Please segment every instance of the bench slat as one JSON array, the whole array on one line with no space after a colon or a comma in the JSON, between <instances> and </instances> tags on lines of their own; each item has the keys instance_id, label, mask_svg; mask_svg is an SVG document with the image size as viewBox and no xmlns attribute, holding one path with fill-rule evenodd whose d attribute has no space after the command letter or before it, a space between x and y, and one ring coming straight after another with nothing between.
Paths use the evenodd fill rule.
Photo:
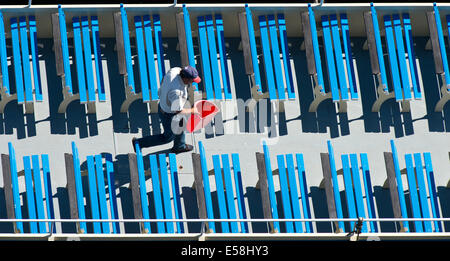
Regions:
<instances>
[{"instance_id":1,"label":"bench slat","mask_svg":"<svg viewBox=\"0 0 450 261\"><path fill-rule=\"evenodd\" d=\"M166 155L164 154L160 154L158 155L159 159L159 162L161 179L162 197L164 205L164 214L166 219L171 219L173 218L172 213L171 203L171 199L169 187L168 173L166 159ZM172 222L165 222L165 224L168 233L174 233L174 227Z\"/></svg>"},{"instance_id":2,"label":"bench slat","mask_svg":"<svg viewBox=\"0 0 450 261\"><path fill-rule=\"evenodd\" d=\"M37 155L32 155L31 159L32 163L33 179L35 192L36 206L37 215L38 219L45 219L44 202L43 200L42 187L40 171L39 156ZM44 222L39 222L38 224L40 233L46 233L47 231Z\"/></svg>"},{"instance_id":3,"label":"bench slat","mask_svg":"<svg viewBox=\"0 0 450 261\"><path fill-rule=\"evenodd\" d=\"M328 75L329 83L333 101L340 101L340 96L338 86L338 81L336 73L335 58L333 52L332 42L331 35L330 24L328 16L325 15L321 17L321 21L323 29L324 48L325 50L326 63L328 71Z\"/></svg>"},{"instance_id":4,"label":"bench slat","mask_svg":"<svg viewBox=\"0 0 450 261\"><path fill-rule=\"evenodd\" d=\"M14 209L15 218L18 219L22 219L22 215L19 190L18 178L17 171L17 167L15 157L15 151L10 141L8 143L9 163L10 167L12 194ZM16 222L16 228L19 232L20 233L24 233L23 224L23 222Z\"/></svg>"},{"instance_id":5,"label":"bench slat","mask_svg":"<svg viewBox=\"0 0 450 261\"><path fill-rule=\"evenodd\" d=\"M212 157L213 161L216 190L219 208L219 212L221 220L222 219L228 219L227 208L225 199L223 182L222 175L222 171L220 161L220 156L218 155L213 155ZM227 222L219 222L221 223L222 233L229 233L229 223Z\"/></svg>"},{"instance_id":6,"label":"bench slat","mask_svg":"<svg viewBox=\"0 0 450 261\"><path fill-rule=\"evenodd\" d=\"M73 17L72 21L73 21L74 44L75 60L77 76L78 81L78 85L80 100L81 103L85 103L87 102L87 98L86 85L84 64L82 48L81 31L81 25L79 19L79 17Z\"/></svg>"},{"instance_id":7,"label":"bench slat","mask_svg":"<svg viewBox=\"0 0 450 261\"><path fill-rule=\"evenodd\" d=\"M100 219L100 216L98 202L97 185L95 169L94 157L90 155L87 158L88 176L89 190L90 200L90 204L92 219ZM97 234L101 233L101 226L99 222L93 222L93 229L95 234Z\"/></svg>"},{"instance_id":8,"label":"bench slat","mask_svg":"<svg viewBox=\"0 0 450 261\"><path fill-rule=\"evenodd\" d=\"M176 157L174 153L169 153L169 157L170 171L172 188L172 192L174 199L174 206L175 218L179 219L183 218L181 206L180 192L179 189L178 172L176 160ZM182 223L181 222L177 222L176 224L178 233L184 233L184 227Z\"/></svg>"},{"instance_id":9,"label":"bench slat","mask_svg":"<svg viewBox=\"0 0 450 261\"><path fill-rule=\"evenodd\" d=\"M286 99L285 91L285 87L284 83L282 70L281 65L280 53L278 41L277 29L274 15L269 15L267 16L269 32L273 63L273 69L276 86L278 93L278 98L283 100Z\"/></svg>"},{"instance_id":10,"label":"bench slat","mask_svg":"<svg viewBox=\"0 0 450 261\"><path fill-rule=\"evenodd\" d=\"M258 59L257 53L256 42L254 27L251 10L250 9L246 3L245 8L245 12L247 24L249 41L250 45L251 57L253 68L254 77L255 81L255 85L259 86L258 92L262 92L261 78L260 73Z\"/></svg>"},{"instance_id":11,"label":"bench slat","mask_svg":"<svg viewBox=\"0 0 450 261\"><path fill-rule=\"evenodd\" d=\"M64 73L64 77L65 81L64 86L68 88L68 92L69 94L73 94L72 82L70 65L69 54L69 53L66 24L64 11L62 9L60 5L58 8L59 24L59 28L61 44L61 52L62 56Z\"/></svg>"},{"instance_id":12,"label":"bench slat","mask_svg":"<svg viewBox=\"0 0 450 261\"><path fill-rule=\"evenodd\" d=\"M303 154L296 153L297 172L297 176L299 183L300 190L302 203L303 216L306 220L307 219L311 218L311 213L310 206L309 202L308 189L306 181L305 169L304 165ZM312 222L306 222L306 232L308 233L312 233L313 231Z\"/></svg>"},{"instance_id":13,"label":"bench slat","mask_svg":"<svg viewBox=\"0 0 450 261\"><path fill-rule=\"evenodd\" d=\"M420 205L422 213L423 218L430 218L430 217L427 194L423 172L423 166L420 153L414 153L413 157L414 157L415 170L417 183L419 190L418 192L419 194ZM432 226L431 221L423 221L425 232L432 232Z\"/></svg>"},{"instance_id":14,"label":"bench slat","mask_svg":"<svg viewBox=\"0 0 450 261\"><path fill-rule=\"evenodd\" d=\"M284 218L288 219L292 219L291 201L289 193L289 190L287 182L286 171L285 161L283 155L277 155L278 168L279 172L279 176L281 192L282 199L283 205ZM293 223L291 222L285 222L286 230L287 233L292 233L294 232Z\"/></svg>"},{"instance_id":15,"label":"bench slat","mask_svg":"<svg viewBox=\"0 0 450 261\"><path fill-rule=\"evenodd\" d=\"M222 86L221 84L219 68L217 56L217 52L215 36L213 23L213 19L211 15L206 15L205 17L207 37L208 41L208 45L210 58L212 75L213 84L215 99L217 99L221 100L222 98Z\"/></svg>"},{"instance_id":16,"label":"bench slat","mask_svg":"<svg viewBox=\"0 0 450 261\"><path fill-rule=\"evenodd\" d=\"M263 61L265 70L266 82L270 100L277 100L277 95L275 87L275 81L273 73L272 61L270 49L270 45L269 41L266 17L264 16L259 16L259 22L260 34L263 56Z\"/></svg>"},{"instance_id":17,"label":"bench slat","mask_svg":"<svg viewBox=\"0 0 450 261\"><path fill-rule=\"evenodd\" d=\"M403 218L407 218L408 217L407 212L405 199L403 187L403 183L401 178L401 174L399 165L397 151L393 139L389 142L391 143L391 147L394 166L395 176L396 181L397 185L397 192L399 197L399 201L401 212L401 214ZM409 233L409 225L408 221L404 221L403 224L404 226L407 230Z\"/></svg>"},{"instance_id":18,"label":"bench slat","mask_svg":"<svg viewBox=\"0 0 450 261\"><path fill-rule=\"evenodd\" d=\"M351 173L352 175L353 184L355 196L355 200L357 209L357 213L358 217L364 218L366 217L365 212L365 210L363 200L363 196L361 188L361 183L360 178L359 167L358 163L357 156L356 154L350 154ZM367 231L367 223L363 221L362 232L366 233Z\"/></svg>"},{"instance_id":19,"label":"bench slat","mask_svg":"<svg viewBox=\"0 0 450 261\"><path fill-rule=\"evenodd\" d=\"M391 17L389 14L383 17L386 35L386 44L388 52L389 62L390 67L391 71L392 81L394 89L396 102L397 101L403 100L403 96L399 72L395 43L393 32Z\"/></svg>"},{"instance_id":20,"label":"bench slat","mask_svg":"<svg viewBox=\"0 0 450 261\"><path fill-rule=\"evenodd\" d=\"M301 216L299 200L299 196L297 188L297 183L295 178L295 174L294 159L292 154L287 154L286 157L286 162L288 178L289 188L292 206L293 217L296 218L302 218ZM301 222L295 222L295 232L300 233L304 232L303 231Z\"/></svg>"},{"instance_id":21,"label":"bench slat","mask_svg":"<svg viewBox=\"0 0 450 261\"><path fill-rule=\"evenodd\" d=\"M338 23L336 14L332 14L331 16L330 14L330 20L332 39L334 49L336 64L338 78L339 82L339 87L342 101L343 100L347 100L349 99L347 82L345 72L344 65L344 61L342 55L342 50L340 37Z\"/></svg>"},{"instance_id":22,"label":"bench slat","mask_svg":"<svg viewBox=\"0 0 450 261\"><path fill-rule=\"evenodd\" d=\"M431 153L425 151L424 156L425 167L427 178L427 182L430 195L431 208L433 216L433 218L440 218L439 206L438 204L436 188L432 163L431 158ZM442 232L442 225L441 221L435 221L435 231L438 232Z\"/></svg>"},{"instance_id":23,"label":"bench slat","mask_svg":"<svg viewBox=\"0 0 450 261\"><path fill-rule=\"evenodd\" d=\"M136 157L137 161L138 177L139 188L141 201L142 213L144 219L148 219L150 218L149 213L149 205L145 181L145 174L143 157L139 144L135 143L136 149ZM149 222L145 222L144 224L144 228L149 232L147 233L151 233L151 227Z\"/></svg>"},{"instance_id":24,"label":"bench slat","mask_svg":"<svg viewBox=\"0 0 450 261\"><path fill-rule=\"evenodd\" d=\"M31 72L29 56L28 43L27 28L27 24L26 17L22 16L20 17L19 18L19 26L20 40L21 54L22 60L24 81L25 95L25 101L28 102L33 102L33 94L32 87Z\"/></svg>"},{"instance_id":25,"label":"bench slat","mask_svg":"<svg viewBox=\"0 0 450 261\"><path fill-rule=\"evenodd\" d=\"M85 65L88 96L88 101L91 102L95 102L96 98L95 91L94 78L92 64L92 56L90 39L89 24L88 17L82 15L81 20L82 33L83 41Z\"/></svg>"},{"instance_id":26,"label":"bench slat","mask_svg":"<svg viewBox=\"0 0 450 261\"><path fill-rule=\"evenodd\" d=\"M420 213L419 199L417 193L417 189L416 178L414 172L413 159L411 154L405 154L405 161L407 173L407 177L409 189L410 202L412 210L412 214L413 218L422 218L421 211ZM416 221L414 222L415 226L415 231L418 232L423 232L423 228L422 223L421 221Z\"/></svg>"},{"instance_id":27,"label":"bench slat","mask_svg":"<svg viewBox=\"0 0 450 261\"><path fill-rule=\"evenodd\" d=\"M151 176L153 191L153 197L155 206L155 210L156 218L159 219L164 219L163 206L162 204L161 193L160 179L159 178L158 171L157 158L155 154L153 154L149 156L150 160ZM166 233L165 224L162 222L157 222L157 227L158 233Z\"/></svg>"},{"instance_id":28,"label":"bench slat","mask_svg":"<svg viewBox=\"0 0 450 261\"><path fill-rule=\"evenodd\" d=\"M148 87L149 82L147 70L147 64L145 54L145 49L143 31L143 24L140 16L135 16L134 19L135 28L136 36L136 43L138 58L139 73L141 86L142 98L144 102L148 102L150 100L149 91L149 85Z\"/></svg>"},{"instance_id":29,"label":"bench slat","mask_svg":"<svg viewBox=\"0 0 450 261\"><path fill-rule=\"evenodd\" d=\"M36 219L36 210L34 193L33 186L33 180L31 170L31 164L30 157L28 156L24 156L23 159L24 169L25 175L26 197L27 201L28 217L30 219ZM30 230L31 233L38 233L38 229L37 224L36 222L29 222Z\"/></svg>"},{"instance_id":30,"label":"bench slat","mask_svg":"<svg viewBox=\"0 0 450 261\"><path fill-rule=\"evenodd\" d=\"M112 155L108 153L108 154L105 155L106 165L106 172L108 188L111 214L111 219L118 219L119 217L118 213L117 200L116 189L115 185L114 168L113 164ZM120 227L118 222L112 224L114 234L119 233L120 233Z\"/></svg>"},{"instance_id":31,"label":"bench slat","mask_svg":"<svg viewBox=\"0 0 450 261\"><path fill-rule=\"evenodd\" d=\"M246 213L244 195L242 180L241 169L240 167L239 156L236 152L231 155L232 156L233 170L235 183L236 195L238 203L239 216L242 220L247 218ZM249 230L248 231L248 226L246 222L241 222L241 232L246 234Z\"/></svg>"},{"instance_id":32,"label":"bench slat","mask_svg":"<svg viewBox=\"0 0 450 261\"><path fill-rule=\"evenodd\" d=\"M406 57L403 39L401 23L400 18L398 14L393 14L393 23L395 39L399 65L401 80L404 97L406 99L411 99L411 89L406 61Z\"/></svg>"},{"instance_id":33,"label":"bench slat","mask_svg":"<svg viewBox=\"0 0 450 261\"><path fill-rule=\"evenodd\" d=\"M48 154L43 154L42 156L41 154L43 170L43 175L44 189L46 205L47 213L47 218L53 219L55 218L52 191L52 189L50 171L49 162L49 158ZM49 221L48 225L49 231L51 227L51 223ZM56 232L56 228L54 225L53 230L54 234Z\"/></svg>"},{"instance_id":34,"label":"bench slat","mask_svg":"<svg viewBox=\"0 0 450 261\"><path fill-rule=\"evenodd\" d=\"M32 61L33 73L34 85L35 95L36 101L41 101L43 100L42 91L41 79L40 74L40 70L38 53L37 36L36 23L35 16L30 16L28 17L29 21L30 45L31 49Z\"/></svg>"},{"instance_id":35,"label":"bench slat","mask_svg":"<svg viewBox=\"0 0 450 261\"><path fill-rule=\"evenodd\" d=\"M100 210L100 215L101 219L109 219L107 206L106 195L104 177L103 167L102 156L99 154L94 156L95 164L96 175L98 191L99 206ZM110 227L108 222L102 222L101 224L103 233L110 233ZM112 208L111 211L113 210Z\"/></svg>"},{"instance_id":36,"label":"bench slat","mask_svg":"<svg viewBox=\"0 0 450 261\"><path fill-rule=\"evenodd\" d=\"M217 36L218 49L219 53L220 60L220 64L222 76L222 82L224 93L225 100L226 99L232 99L232 95L231 88L229 73L226 53L223 23L223 20L221 14L216 14L215 17Z\"/></svg>"},{"instance_id":37,"label":"bench slat","mask_svg":"<svg viewBox=\"0 0 450 261\"><path fill-rule=\"evenodd\" d=\"M9 75L8 68L7 55L6 44L5 29L4 24L3 15L0 11L0 59L1 67L2 85L4 89L5 87L5 92L6 94L10 94L10 90Z\"/></svg>"},{"instance_id":38,"label":"bench slat","mask_svg":"<svg viewBox=\"0 0 450 261\"><path fill-rule=\"evenodd\" d=\"M379 27L377 15L376 11L372 3L371 5L371 11L373 30L374 38L375 42L378 61L380 73L381 75L381 83L384 87L384 92L388 93L388 85L387 80L386 69L384 59L382 44Z\"/></svg>"},{"instance_id":39,"label":"bench slat","mask_svg":"<svg viewBox=\"0 0 450 261\"><path fill-rule=\"evenodd\" d=\"M349 155L345 154L344 153L341 157L343 172L345 191L348 212L349 218L357 218L355 202L351 172L350 170ZM352 230L354 226L354 222L352 220L350 223L350 230Z\"/></svg>"},{"instance_id":40,"label":"bench slat","mask_svg":"<svg viewBox=\"0 0 450 261\"><path fill-rule=\"evenodd\" d=\"M225 190L227 202L228 211L230 220L231 219L235 219L237 218L235 205L235 199L233 191L232 179L231 175L230 164L229 158L227 154L222 154L221 156L223 169L223 173L225 186ZM238 223L236 222L231 222L230 224L232 233L238 233Z\"/></svg>"},{"instance_id":41,"label":"bench slat","mask_svg":"<svg viewBox=\"0 0 450 261\"><path fill-rule=\"evenodd\" d=\"M132 61L131 51L130 40L128 22L127 15L125 9L121 3L120 9L121 13L122 28L123 40L125 59L126 69L128 77L127 76L128 84L131 88L131 92L135 93L135 88L134 77Z\"/></svg>"},{"instance_id":42,"label":"bench slat","mask_svg":"<svg viewBox=\"0 0 450 261\"><path fill-rule=\"evenodd\" d=\"M93 48L95 67L96 77L98 96L98 100L101 102L106 101L106 97L105 90L103 75L103 69L101 55L100 37L99 32L98 17L96 16L91 16L91 23L93 43Z\"/></svg>"},{"instance_id":43,"label":"bench slat","mask_svg":"<svg viewBox=\"0 0 450 261\"><path fill-rule=\"evenodd\" d=\"M337 218L343 218L342 206L341 201L339 190L339 185L337 175L334 153L333 148L330 141L327 141L328 152L329 156L331 175L332 185L333 189L334 199L336 207L336 212ZM340 221L338 223L340 228L344 230L345 232L344 222Z\"/></svg>"},{"instance_id":44,"label":"bench slat","mask_svg":"<svg viewBox=\"0 0 450 261\"><path fill-rule=\"evenodd\" d=\"M151 24L150 17L149 15L144 15L143 18L143 23L145 38L146 52L148 68L150 83L150 95L151 100L157 100L159 99L158 94L158 87L157 74L155 65L154 54L153 41Z\"/></svg>"},{"instance_id":45,"label":"bench slat","mask_svg":"<svg viewBox=\"0 0 450 261\"><path fill-rule=\"evenodd\" d=\"M341 25L343 42L344 46L346 66L347 68L348 81L351 97L351 99L356 99L359 97L358 96L355 73L353 62L353 58L352 53L351 44L349 32L349 28L347 14L340 14Z\"/></svg>"},{"instance_id":46,"label":"bench slat","mask_svg":"<svg viewBox=\"0 0 450 261\"><path fill-rule=\"evenodd\" d=\"M202 175L204 193L205 197L205 201L207 217L209 219L214 219L212 200L211 196L209 178L206 159L204 147L202 142L200 140L199 144L200 160ZM211 229L213 233L214 231L215 233L215 226L214 222L208 222L209 224L209 229Z\"/></svg>"},{"instance_id":47,"label":"bench slat","mask_svg":"<svg viewBox=\"0 0 450 261\"><path fill-rule=\"evenodd\" d=\"M318 38L317 34L316 23L315 19L314 12L310 4L308 4L309 24L310 25L311 37L315 62L316 71L318 80L318 85L321 86L321 93L325 93L323 74L320 53Z\"/></svg>"},{"instance_id":48,"label":"bench slat","mask_svg":"<svg viewBox=\"0 0 450 261\"><path fill-rule=\"evenodd\" d=\"M272 169L270 160L270 156L268 147L265 141L263 143L263 149L264 155L267 180L268 191L270 202L272 217L274 219L278 219L278 215L277 204L274 185ZM280 229L279 222L274 222L274 229L280 233Z\"/></svg>"},{"instance_id":49,"label":"bench slat","mask_svg":"<svg viewBox=\"0 0 450 261\"><path fill-rule=\"evenodd\" d=\"M19 26L17 22L17 19L18 18L14 17L10 19L11 27L12 50L13 52L13 61L15 77L16 90L17 96L17 100L19 104L23 104L25 100L25 96L23 83L22 66L19 41Z\"/></svg>"},{"instance_id":50,"label":"bench slat","mask_svg":"<svg viewBox=\"0 0 450 261\"><path fill-rule=\"evenodd\" d=\"M78 211L78 218L81 219L86 219L85 211L84 206L84 199L82 187L80 164L79 156L77 146L76 148L75 142L72 142L73 165L74 171L75 186ZM86 222L80 222L80 228L85 232L83 233L87 233Z\"/></svg>"},{"instance_id":51,"label":"bench slat","mask_svg":"<svg viewBox=\"0 0 450 261\"><path fill-rule=\"evenodd\" d=\"M153 16L153 20L155 39L155 45L157 57L158 64L159 82L161 82L166 72L165 70L164 55L163 50L162 39L161 26L160 17L158 14L154 14Z\"/></svg>"},{"instance_id":52,"label":"bench slat","mask_svg":"<svg viewBox=\"0 0 450 261\"><path fill-rule=\"evenodd\" d=\"M450 91L450 72L447 57L444 40L444 36L439 11L437 6L435 2L433 5L435 18L435 22L437 31L439 46L443 64L444 74L447 85L447 90Z\"/></svg>"},{"instance_id":53,"label":"bench slat","mask_svg":"<svg viewBox=\"0 0 450 261\"><path fill-rule=\"evenodd\" d=\"M404 13L403 12L402 17L404 28L405 42L406 42L410 72L415 99L419 99L422 98L422 94L419 83L418 72L416 61L416 57L415 55L413 38L411 28L411 23L410 18L408 13Z\"/></svg>"},{"instance_id":54,"label":"bench slat","mask_svg":"<svg viewBox=\"0 0 450 261\"><path fill-rule=\"evenodd\" d=\"M200 50L202 64L201 62L203 72L203 76L202 83L203 81L204 90L206 93L206 100L214 100L214 95L212 83L210 63L210 59L208 51L208 41L206 33L206 24L204 16L200 16L196 19L198 19L198 39Z\"/></svg>"},{"instance_id":55,"label":"bench slat","mask_svg":"<svg viewBox=\"0 0 450 261\"><path fill-rule=\"evenodd\" d=\"M184 3L183 6L183 15L184 23L186 38L187 51L189 63L189 65L195 68L196 67L194 51L194 47L193 43L191 25L190 20L190 16L187 8ZM194 82L192 85L195 89L197 92L198 88L198 84Z\"/></svg>"},{"instance_id":56,"label":"bench slat","mask_svg":"<svg viewBox=\"0 0 450 261\"><path fill-rule=\"evenodd\" d=\"M366 203L368 215L369 218L374 218L376 217L375 208L373 197L372 187L370 175L369 165L367 155L366 153L361 153L360 155L362 172L366 198ZM377 222L370 222L371 232L378 232Z\"/></svg>"},{"instance_id":57,"label":"bench slat","mask_svg":"<svg viewBox=\"0 0 450 261\"><path fill-rule=\"evenodd\" d=\"M287 34L286 29L286 24L284 16L284 14L278 14L277 16L279 28L281 51L282 49L283 63L286 81L286 87L288 94L288 98L291 99L295 99L295 93L293 80L292 75L291 63L289 62L291 61L289 51Z\"/></svg>"}]
</instances>

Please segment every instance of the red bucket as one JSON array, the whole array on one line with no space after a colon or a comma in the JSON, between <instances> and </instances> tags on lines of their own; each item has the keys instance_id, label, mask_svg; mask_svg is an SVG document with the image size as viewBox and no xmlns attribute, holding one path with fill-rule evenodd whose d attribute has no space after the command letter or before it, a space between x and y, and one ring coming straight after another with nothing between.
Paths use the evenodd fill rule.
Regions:
<instances>
[{"instance_id":1,"label":"red bucket","mask_svg":"<svg viewBox=\"0 0 450 261\"><path fill-rule=\"evenodd\" d=\"M205 127L214 117L220 110L219 109L215 104L209 101L203 100L202 100L195 102L194 107L196 107L198 113L194 114L191 114L187 122L187 129L189 132L193 132L200 129Z\"/></svg>"}]
</instances>

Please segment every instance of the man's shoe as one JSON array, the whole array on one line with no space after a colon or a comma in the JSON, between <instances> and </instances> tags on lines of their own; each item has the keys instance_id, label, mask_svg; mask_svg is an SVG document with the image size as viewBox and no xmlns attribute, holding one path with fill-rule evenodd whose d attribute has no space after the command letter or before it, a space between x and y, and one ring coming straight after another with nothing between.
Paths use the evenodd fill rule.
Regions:
<instances>
[{"instance_id":1,"label":"man's shoe","mask_svg":"<svg viewBox=\"0 0 450 261\"><path fill-rule=\"evenodd\" d=\"M193 150L193 146L188 144L185 144L185 146L181 148L174 149L173 147L171 150L171 152L176 154L184 152L188 152Z\"/></svg>"}]
</instances>

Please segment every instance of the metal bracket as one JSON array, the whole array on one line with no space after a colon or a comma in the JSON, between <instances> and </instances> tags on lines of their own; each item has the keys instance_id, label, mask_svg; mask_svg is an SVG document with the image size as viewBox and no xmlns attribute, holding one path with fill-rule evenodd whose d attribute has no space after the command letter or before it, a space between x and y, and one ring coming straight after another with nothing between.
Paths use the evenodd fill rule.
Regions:
<instances>
[{"instance_id":1,"label":"metal bracket","mask_svg":"<svg viewBox=\"0 0 450 261\"><path fill-rule=\"evenodd\" d=\"M442 112L445 105L450 99L450 91L448 90L449 86L448 87L444 80L443 83L440 89L441 98L440 99L437 103L435 107L435 112ZM443 76L442 74L441 77Z\"/></svg>"}]
</instances>

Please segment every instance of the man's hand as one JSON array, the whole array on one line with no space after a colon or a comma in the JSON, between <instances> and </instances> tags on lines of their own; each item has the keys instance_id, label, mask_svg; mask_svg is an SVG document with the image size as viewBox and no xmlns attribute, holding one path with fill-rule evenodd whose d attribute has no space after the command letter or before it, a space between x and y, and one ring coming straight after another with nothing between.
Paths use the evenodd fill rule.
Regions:
<instances>
[{"instance_id":1,"label":"man's hand","mask_svg":"<svg viewBox=\"0 0 450 261\"><path fill-rule=\"evenodd\" d=\"M192 107L194 108L185 108L178 113L187 114L193 114L198 113L198 111L196 107Z\"/></svg>"}]
</instances>

